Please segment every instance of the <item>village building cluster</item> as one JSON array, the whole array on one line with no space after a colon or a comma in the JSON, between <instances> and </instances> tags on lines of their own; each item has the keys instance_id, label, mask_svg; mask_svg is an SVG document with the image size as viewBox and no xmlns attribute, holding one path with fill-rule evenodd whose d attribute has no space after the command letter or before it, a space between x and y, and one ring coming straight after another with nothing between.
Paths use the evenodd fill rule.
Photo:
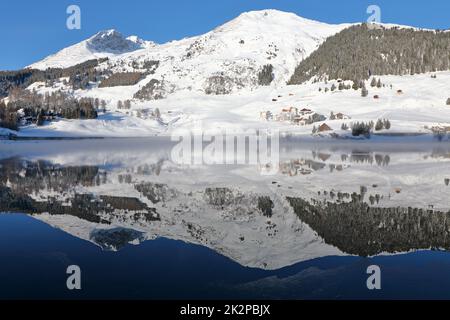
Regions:
<instances>
[{"instance_id":1,"label":"village building cluster","mask_svg":"<svg viewBox=\"0 0 450 320\"><path fill-rule=\"evenodd\" d=\"M280 113L274 115L271 111L264 111L260 113L260 119L267 121L288 122L292 124L299 125L306 125L326 120L326 117L313 111L313 110L306 108L301 109L294 107L285 108L281 109Z\"/></svg>"},{"instance_id":2,"label":"village building cluster","mask_svg":"<svg viewBox=\"0 0 450 320\"><path fill-rule=\"evenodd\" d=\"M274 115L271 111L264 111L260 113L261 120L267 121L286 122L292 124L301 126L310 125L319 122L323 122L327 120L346 120L351 118L341 112L337 113L332 112L328 118L327 117L312 110L308 108L304 108L300 109L295 107L282 108L279 113ZM319 128L320 132L333 130L324 122Z\"/></svg>"}]
</instances>

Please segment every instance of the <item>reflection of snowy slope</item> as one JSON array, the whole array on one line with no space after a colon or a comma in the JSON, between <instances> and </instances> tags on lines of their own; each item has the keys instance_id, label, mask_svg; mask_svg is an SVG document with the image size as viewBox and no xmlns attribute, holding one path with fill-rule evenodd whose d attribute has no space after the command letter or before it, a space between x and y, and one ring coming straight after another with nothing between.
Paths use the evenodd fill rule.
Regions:
<instances>
[{"instance_id":1,"label":"reflection of snowy slope","mask_svg":"<svg viewBox=\"0 0 450 320\"><path fill-rule=\"evenodd\" d=\"M108 183L97 187L81 188L77 192L101 195L119 195L137 199L155 208L162 220L149 222L124 219L123 215L104 215L100 217L112 225L98 225L70 216L35 215L34 217L88 241L96 242L91 235L99 229L113 229L119 227L136 230L144 234L144 238L150 240L159 236L204 245L246 266L270 269L276 269L299 262L323 256L342 254L339 250L327 245L306 225L301 222L283 203L275 201L272 217L266 217L258 208L258 198L262 195L274 196L262 186L254 187L252 182L237 189L230 189L222 205L213 202L206 189L230 185L226 181L198 183L192 184L193 176L201 180L210 180L212 172L200 170L184 171L171 165L162 167L163 172L159 177L142 175L138 173L140 169L112 172L108 178ZM153 187L152 192L139 192L135 184L137 181L148 190ZM121 183L123 175L131 175L132 183ZM229 179L236 181L239 177ZM140 239L132 243L139 243Z\"/></svg>"},{"instance_id":2,"label":"reflection of snowy slope","mask_svg":"<svg viewBox=\"0 0 450 320\"><path fill-rule=\"evenodd\" d=\"M338 146L310 146L303 148L296 145L282 145L280 172L273 176L262 176L254 166L204 166L182 167L170 161L170 148L161 141L129 141L125 144L114 140L105 140L100 143L93 141L81 141L66 142L9 144L8 150L3 150L0 157L22 156L28 159L46 159L63 166L87 165L96 166L107 172L103 183L72 186L73 192L80 194L91 194L96 197L115 196L133 199L155 210L161 219L152 221L134 218L133 212L99 212L99 218L107 223L94 223L69 215L35 214L36 218L83 239L94 242L106 249L117 249L129 242L136 244L159 237L171 238L206 246L246 266L275 269L319 257L345 254L342 249L329 245L309 226L302 222L294 212L286 197L298 197L306 200L327 201L338 201L338 193L361 193L362 187L366 188L364 201L370 203L371 197L380 196L373 206L385 208L408 207L428 209L430 204L439 210L448 211L450 204L448 200L449 187L445 185L445 178L450 176L448 167L449 151L441 145L420 147L413 145L414 152L408 152L408 147L392 145L367 146L354 144ZM38 201L46 201L55 194L50 185L32 196ZM268 207L263 197L269 198L273 203L273 209L266 211ZM120 241L113 241L110 232L119 232ZM74 194L68 193L59 200L68 202Z\"/></svg>"},{"instance_id":3,"label":"reflection of snowy slope","mask_svg":"<svg viewBox=\"0 0 450 320\"><path fill-rule=\"evenodd\" d=\"M175 201L164 204L165 208L157 206L158 210L161 214L161 221L146 223L140 221L129 223L116 220L111 221L112 225L101 225L93 223L71 216L34 215L34 217L80 238L96 243L92 236L97 230L112 229L119 227L135 230L143 233L144 238L131 242L136 245L142 240L150 240L160 237L175 239L206 246L246 266L268 269L276 269L299 262L325 256L342 254L339 250L326 244L306 225L302 223L295 215L284 212L277 212L270 218L263 217L259 212L235 214L231 210L226 212L203 205L203 197L180 197ZM251 209L246 207L240 207L242 211Z\"/></svg>"}]
</instances>

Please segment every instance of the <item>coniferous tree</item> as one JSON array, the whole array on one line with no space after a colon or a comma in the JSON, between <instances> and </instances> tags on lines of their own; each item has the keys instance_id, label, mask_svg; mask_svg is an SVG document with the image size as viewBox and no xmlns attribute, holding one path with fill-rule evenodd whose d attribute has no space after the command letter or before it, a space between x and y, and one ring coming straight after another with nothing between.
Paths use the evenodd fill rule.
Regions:
<instances>
[{"instance_id":1,"label":"coniferous tree","mask_svg":"<svg viewBox=\"0 0 450 320\"><path fill-rule=\"evenodd\" d=\"M162 118L161 117L161 114L159 108L156 108L154 111L154 116L158 119Z\"/></svg>"},{"instance_id":2,"label":"coniferous tree","mask_svg":"<svg viewBox=\"0 0 450 320\"><path fill-rule=\"evenodd\" d=\"M382 86L381 79L378 79L377 86L377 88L381 88Z\"/></svg>"},{"instance_id":3,"label":"coniferous tree","mask_svg":"<svg viewBox=\"0 0 450 320\"><path fill-rule=\"evenodd\" d=\"M375 130L378 131L382 130L384 128L384 124L382 120L380 119L378 119L375 126Z\"/></svg>"},{"instance_id":4,"label":"coniferous tree","mask_svg":"<svg viewBox=\"0 0 450 320\"><path fill-rule=\"evenodd\" d=\"M108 78L104 80L100 83L99 88L111 87L122 86L131 86L136 84L144 78L144 74L143 74L139 72L123 72L121 73L117 73L113 74Z\"/></svg>"},{"instance_id":5,"label":"coniferous tree","mask_svg":"<svg viewBox=\"0 0 450 320\"><path fill-rule=\"evenodd\" d=\"M361 95L363 97L367 97L369 93L369 92L365 86L365 85L362 86Z\"/></svg>"},{"instance_id":6,"label":"coniferous tree","mask_svg":"<svg viewBox=\"0 0 450 320\"><path fill-rule=\"evenodd\" d=\"M267 86L271 84L274 79L273 69L273 65L269 64L264 66L263 66L262 70L259 72L258 77L258 84L262 86Z\"/></svg>"},{"instance_id":7,"label":"coniferous tree","mask_svg":"<svg viewBox=\"0 0 450 320\"><path fill-rule=\"evenodd\" d=\"M372 79L370 86L372 87L376 87L377 85L377 81L375 77L373 78Z\"/></svg>"},{"instance_id":8,"label":"coniferous tree","mask_svg":"<svg viewBox=\"0 0 450 320\"><path fill-rule=\"evenodd\" d=\"M0 101L0 121L4 120L5 118L6 112L6 108L7 108L5 103L3 102L5 101Z\"/></svg>"},{"instance_id":9,"label":"coniferous tree","mask_svg":"<svg viewBox=\"0 0 450 320\"><path fill-rule=\"evenodd\" d=\"M367 123L363 122L357 122L352 124L352 135L355 136L360 136L362 135L366 137L370 137L373 127L374 124L371 122Z\"/></svg>"},{"instance_id":10,"label":"coniferous tree","mask_svg":"<svg viewBox=\"0 0 450 320\"><path fill-rule=\"evenodd\" d=\"M333 111L330 113L330 120L336 120L336 117Z\"/></svg>"},{"instance_id":11,"label":"coniferous tree","mask_svg":"<svg viewBox=\"0 0 450 320\"><path fill-rule=\"evenodd\" d=\"M102 111L102 112L106 112L106 102L105 100L101 100L100 104Z\"/></svg>"}]
</instances>

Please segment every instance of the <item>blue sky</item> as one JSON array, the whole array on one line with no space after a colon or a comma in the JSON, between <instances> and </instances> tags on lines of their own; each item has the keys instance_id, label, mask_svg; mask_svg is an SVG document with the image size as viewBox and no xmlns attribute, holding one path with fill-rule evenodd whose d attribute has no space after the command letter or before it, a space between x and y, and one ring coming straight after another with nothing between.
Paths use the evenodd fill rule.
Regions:
<instances>
[{"instance_id":1,"label":"blue sky","mask_svg":"<svg viewBox=\"0 0 450 320\"><path fill-rule=\"evenodd\" d=\"M319 0L310 1L304 0L181 0L46 0L34 1L14 0L0 2L0 30L2 30L2 44L0 52L0 70L21 68L61 49L85 39L101 30L114 28L126 35L136 34L142 38L160 43L204 33L246 11L272 8L292 12L304 17L330 23L355 22L367 21L368 16L366 10L369 5L376 4L382 9L382 21L435 29L450 29L450 0L411 1L403 0L343 0L339 1ZM67 30L66 25L66 8L72 4L79 5L82 11L82 30Z\"/></svg>"}]
</instances>

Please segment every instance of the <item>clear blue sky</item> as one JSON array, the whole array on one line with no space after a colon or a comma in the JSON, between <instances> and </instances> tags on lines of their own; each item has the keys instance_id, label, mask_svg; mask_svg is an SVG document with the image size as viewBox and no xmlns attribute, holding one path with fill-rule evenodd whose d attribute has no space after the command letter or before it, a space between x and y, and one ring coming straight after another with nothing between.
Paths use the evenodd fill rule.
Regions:
<instances>
[{"instance_id":1,"label":"clear blue sky","mask_svg":"<svg viewBox=\"0 0 450 320\"><path fill-rule=\"evenodd\" d=\"M376 4L382 9L382 22L402 24L435 29L450 29L450 1L446 0L409 1L405 0L316 0L312 1L304 0L162 0L31 0L1 0L0 5L0 27L1 33L0 70L21 68L61 49L85 39L101 30L115 28L127 36L134 34L144 39L160 43L204 33L246 11L272 8L292 12L304 17L330 23L355 22L367 21L367 5ZM80 5L82 12L82 30L67 30L66 25L66 8L71 4Z\"/></svg>"}]
</instances>

